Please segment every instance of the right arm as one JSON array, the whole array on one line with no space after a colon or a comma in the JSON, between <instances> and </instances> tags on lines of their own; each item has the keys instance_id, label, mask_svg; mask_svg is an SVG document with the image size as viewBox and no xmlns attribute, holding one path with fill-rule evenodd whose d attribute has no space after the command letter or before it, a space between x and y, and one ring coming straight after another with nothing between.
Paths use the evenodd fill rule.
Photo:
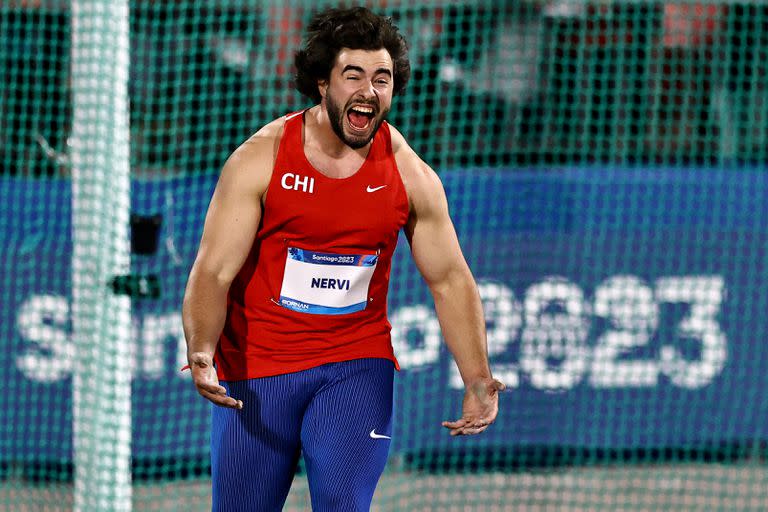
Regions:
<instances>
[{"instance_id":1,"label":"right arm","mask_svg":"<svg viewBox=\"0 0 768 512\"><path fill-rule=\"evenodd\" d=\"M187 357L195 386L201 395L217 405L241 409L242 402L226 395L225 388L219 384L213 362L213 358L226 318L228 289L251 251L262 213L262 206L271 175L279 129L276 122L268 125L238 148L224 164L207 212L200 246L188 279L182 309L183 326L187 345Z\"/></svg>"}]
</instances>

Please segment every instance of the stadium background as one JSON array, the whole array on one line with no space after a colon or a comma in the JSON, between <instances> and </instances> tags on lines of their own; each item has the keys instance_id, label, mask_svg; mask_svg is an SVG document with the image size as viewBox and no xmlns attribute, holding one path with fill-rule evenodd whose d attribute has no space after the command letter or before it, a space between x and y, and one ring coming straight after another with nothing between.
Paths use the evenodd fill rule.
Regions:
<instances>
[{"instance_id":1,"label":"stadium background","mask_svg":"<svg viewBox=\"0 0 768 512\"><path fill-rule=\"evenodd\" d=\"M404 370L397 377L392 455L375 500L375 510L761 510L768 508L768 472L765 465L768 368L766 294L768 115L768 8L761 2L544 1L378 1L366 4L393 16L410 42L413 76L407 92L396 100L390 119L444 180L460 239L480 285L489 326L489 346L494 372L508 384L497 425L477 439L450 439L438 423L460 411L461 390L440 338L429 297L402 246L396 252L390 307L395 347ZM130 204L134 232L129 277L100 285L120 295L131 294L128 347L102 365L116 377L130 376L130 506L136 510L205 510L209 507L207 407L178 368L184 363L179 305L216 175L228 153L264 122L307 105L291 88L291 58L313 9L330 2L230 0L130 1L128 61ZM78 490L73 428L78 406L117 415L120 397L103 396L98 402L73 401L73 376L82 360L73 317L85 314L73 301L74 217L72 133L76 119L72 18L109 17L106 0L82 0L75 15L69 1L9 0L0 3L0 220L2 279L0 318L0 510L125 510L119 497L103 502ZM308 493L300 470L287 510L308 510ZM105 224L128 221L104 204L97 214ZM109 101L94 93L94 105L110 109ZM105 44L105 67L115 63ZM107 125L92 128L110 137Z\"/></svg>"}]
</instances>

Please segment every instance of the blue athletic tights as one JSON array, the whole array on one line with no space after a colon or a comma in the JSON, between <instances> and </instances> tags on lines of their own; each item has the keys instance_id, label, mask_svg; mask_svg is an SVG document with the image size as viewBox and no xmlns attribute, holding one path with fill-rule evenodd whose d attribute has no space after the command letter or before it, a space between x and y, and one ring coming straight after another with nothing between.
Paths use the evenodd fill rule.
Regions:
<instances>
[{"instance_id":1,"label":"blue athletic tights","mask_svg":"<svg viewBox=\"0 0 768 512\"><path fill-rule=\"evenodd\" d=\"M392 427L393 363L385 359L359 359L345 362L327 364L304 371L271 377L221 383L232 397L243 400L243 410L237 410L213 406L211 444L213 499L213 512L277 512L282 511L301 453L305 459L313 512L368 511L376 485L384 469L389 449Z\"/></svg>"}]
</instances>

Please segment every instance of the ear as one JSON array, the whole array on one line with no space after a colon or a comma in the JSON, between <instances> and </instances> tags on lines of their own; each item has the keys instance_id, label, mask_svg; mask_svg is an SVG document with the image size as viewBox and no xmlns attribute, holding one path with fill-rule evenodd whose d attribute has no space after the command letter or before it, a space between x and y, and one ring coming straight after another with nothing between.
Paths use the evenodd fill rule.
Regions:
<instances>
[{"instance_id":1,"label":"ear","mask_svg":"<svg viewBox=\"0 0 768 512\"><path fill-rule=\"evenodd\" d=\"M318 88L321 98L325 98L328 86L328 81L323 79L317 81Z\"/></svg>"}]
</instances>

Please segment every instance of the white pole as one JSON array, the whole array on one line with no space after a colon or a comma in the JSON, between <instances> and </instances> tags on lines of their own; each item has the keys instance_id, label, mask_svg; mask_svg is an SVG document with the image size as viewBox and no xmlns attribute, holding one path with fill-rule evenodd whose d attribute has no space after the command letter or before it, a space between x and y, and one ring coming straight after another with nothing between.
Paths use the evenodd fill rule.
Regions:
<instances>
[{"instance_id":1,"label":"white pole","mask_svg":"<svg viewBox=\"0 0 768 512\"><path fill-rule=\"evenodd\" d=\"M114 295L109 283L114 276L130 273L129 217L130 207L129 125L128 110L129 26L128 0L72 0L72 71L73 123L71 136L73 241L72 270L72 320L76 358L73 379L73 416L75 483L74 511L131 511L131 402L130 297Z\"/></svg>"}]
</instances>

